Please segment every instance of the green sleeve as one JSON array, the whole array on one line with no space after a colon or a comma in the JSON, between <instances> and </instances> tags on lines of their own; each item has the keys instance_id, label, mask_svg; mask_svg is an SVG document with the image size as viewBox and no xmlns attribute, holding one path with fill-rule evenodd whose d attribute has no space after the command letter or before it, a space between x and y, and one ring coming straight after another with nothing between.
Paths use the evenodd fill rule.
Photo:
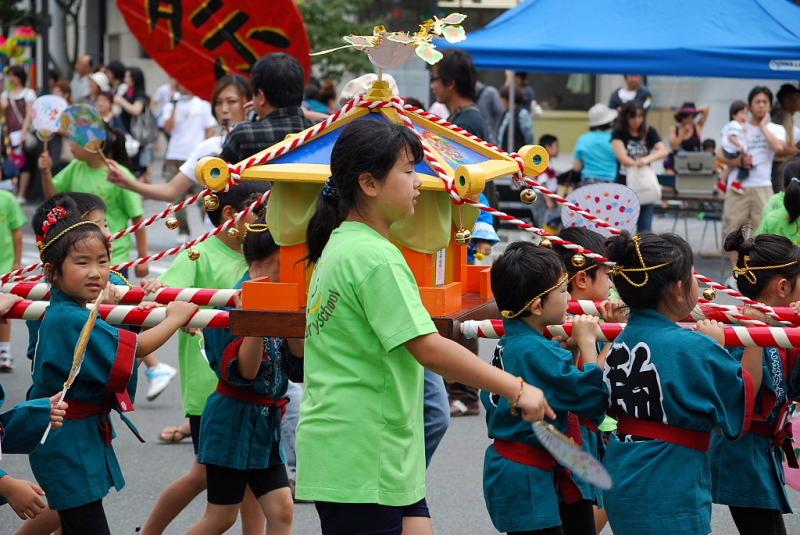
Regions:
<instances>
[{"instance_id":1,"label":"green sleeve","mask_svg":"<svg viewBox=\"0 0 800 535\"><path fill-rule=\"evenodd\" d=\"M72 162L52 178L57 191L60 193L72 190L72 183L75 167Z\"/></svg>"},{"instance_id":2,"label":"green sleeve","mask_svg":"<svg viewBox=\"0 0 800 535\"><path fill-rule=\"evenodd\" d=\"M364 310L367 320L386 351L389 352L408 341L420 336L436 331L433 321L422 303L416 281L407 265L398 263L385 263L374 268L365 278L357 288L357 293Z\"/></svg>"},{"instance_id":3,"label":"green sleeve","mask_svg":"<svg viewBox=\"0 0 800 535\"><path fill-rule=\"evenodd\" d=\"M181 251L166 272L160 278L161 281L171 287L178 288L189 288L196 287L195 283L197 276L198 263L190 260L186 251Z\"/></svg>"},{"instance_id":4,"label":"green sleeve","mask_svg":"<svg viewBox=\"0 0 800 535\"><path fill-rule=\"evenodd\" d=\"M8 219L8 224L10 229L14 231L22 227L27 222L27 218L21 206L18 202L13 202L15 203L11 203L11 207Z\"/></svg>"},{"instance_id":5,"label":"green sleeve","mask_svg":"<svg viewBox=\"0 0 800 535\"><path fill-rule=\"evenodd\" d=\"M117 187L116 188L120 204L125 215L129 218L133 218L141 216L144 214L143 203L141 195L129 190ZM137 179L128 169L123 167L124 170L129 177L135 180Z\"/></svg>"}]
</instances>

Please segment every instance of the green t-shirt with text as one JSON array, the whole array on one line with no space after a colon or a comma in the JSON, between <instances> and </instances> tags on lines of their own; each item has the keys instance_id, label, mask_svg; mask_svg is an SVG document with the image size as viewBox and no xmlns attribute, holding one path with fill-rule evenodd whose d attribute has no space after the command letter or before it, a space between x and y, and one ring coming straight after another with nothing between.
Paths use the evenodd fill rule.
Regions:
<instances>
[{"instance_id":1,"label":"green t-shirt with text","mask_svg":"<svg viewBox=\"0 0 800 535\"><path fill-rule=\"evenodd\" d=\"M169 286L177 288L198 288L221 289L233 288L248 269L242 253L229 247L216 236L193 247L201 254L196 262L189 259L187 252L181 252L169 268L159 279ZM185 413L194 416L202 415L207 399L215 390L217 383L217 377L210 367L204 353L202 335L192 336L182 331L179 334L179 367L181 383L181 390Z\"/></svg>"},{"instance_id":2,"label":"green t-shirt with text","mask_svg":"<svg viewBox=\"0 0 800 535\"><path fill-rule=\"evenodd\" d=\"M422 303L416 281L399 249L369 226L356 222L344 222L332 235L316 267L309 292L305 348L305 389L296 443L298 472L296 493L300 499L345 503L375 503L393 506L410 505L425 497L425 468L423 406L423 368L404 346L407 341L437 331Z\"/></svg>"},{"instance_id":3,"label":"green t-shirt with text","mask_svg":"<svg viewBox=\"0 0 800 535\"><path fill-rule=\"evenodd\" d=\"M53 178L58 193L75 192L89 193L99 196L107 204L107 211L106 215L109 228L112 233L122 231L131 225L131 220L144 214L141 195L119 187L108 181L108 169L104 167L96 168L89 166L86 162L76 159L71 162ZM129 261L132 247L132 233L114 241L111 262L115 265ZM120 166L128 176L135 179L134 175L124 166Z\"/></svg>"},{"instance_id":4,"label":"green t-shirt with text","mask_svg":"<svg viewBox=\"0 0 800 535\"><path fill-rule=\"evenodd\" d=\"M27 219L19 203L12 193L4 190L0 190L0 275L7 273L12 269L14 262L16 252L14 241L14 232L26 223Z\"/></svg>"}]
</instances>

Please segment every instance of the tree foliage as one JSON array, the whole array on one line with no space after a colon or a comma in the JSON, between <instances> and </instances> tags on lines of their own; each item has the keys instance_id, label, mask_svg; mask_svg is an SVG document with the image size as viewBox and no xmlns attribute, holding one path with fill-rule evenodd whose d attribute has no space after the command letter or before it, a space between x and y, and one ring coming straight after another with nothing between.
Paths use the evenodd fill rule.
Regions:
<instances>
[{"instance_id":1,"label":"tree foliage","mask_svg":"<svg viewBox=\"0 0 800 535\"><path fill-rule=\"evenodd\" d=\"M38 15L28 10L20 8L20 3L15 0L0 0L0 35L8 37L12 27L23 26L37 26L39 21Z\"/></svg>"},{"instance_id":2,"label":"tree foliage","mask_svg":"<svg viewBox=\"0 0 800 535\"><path fill-rule=\"evenodd\" d=\"M346 45L342 38L346 35L371 35L374 26L385 22L373 16L376 1L372 0L299 0L298 5L304 17L313 53ZM373 72L374 68L365 54L351 49L344 49L326 55L313 57L313 63L322 78L335 78L340 79L345 72L358 73Z\"/></svg>"}]
</instances>

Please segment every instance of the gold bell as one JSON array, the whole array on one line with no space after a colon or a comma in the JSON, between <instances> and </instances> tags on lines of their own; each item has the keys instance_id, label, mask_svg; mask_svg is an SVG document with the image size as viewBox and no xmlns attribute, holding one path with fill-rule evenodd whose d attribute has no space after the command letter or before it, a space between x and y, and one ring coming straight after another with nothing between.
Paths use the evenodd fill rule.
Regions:
<instances>
[{"instance_id":1,"label":"gold bell","mask_svg":"<svg viewBox=\"0 0 800 535\"><path fill-rule=\"evenodd\" d=\"M232 227L227 230L227 234L230 238L234 239L238 239L240 237L240 233L238 229L236 227Z\"/></svg>"},{"instance_id":2,"label":"gold bell","mask_svg":"<svg viewBox=\"0 0 800 535\"><path fill-rule=\"evenodd\" d=\"M540 240L539 245L540 247L552 249L552 241L546 238L544 238Z\"/></svg>"},{"instance_id":3,"label":"gold bell","mask_svg":"<svg viewBox=\"0 0 800 535\"><path fill-rule=\"evenodd\" d=\"M178 219L174 217L169 217L165 222L166 227L171 230L173 230L177 229L180 225L180 223Z\"/></svg>"},{"instance_id":4,"label":"gold bell","mask_svg":"<svg viewBox=\"0 0 800 535\"><path fill-rule=\"evenodd\" d=\"M200 258L201 254L199 251L194 248L189 248L188 251L188 256L191 261L196 261Z\"/></svg>"},{"instance_id":5,"label":"gold bell","mask_svg":"<svg viewBox=\"0 0 800 535\"><path fill-rule=\"evenodd\" d=\"M716 295L716 291L712 288L705 288L702 293L704 299L709 300L707 301L712 301L715 299Z\"/></svg>"},{"instance_id":6,"label":"gold bell","mask_svg":"<svg viewBox=\"0 0 800 535\"><path fill-rule=\"evenodd\" d=\"M462 228L456 232L455 237L456 242L461 245L467 245L471 238L471 233L467 228Z\"/></svg>"},{"instance_id":7,"label":"gold bell","mask_svg":"<svg viewBox=\"0 0 800 535\"><path fill-rule=\"evenodd\" d=\"M525 204L531 204L535 203L537 199L537 195L536 191L530 188L527 188L520 191L520 200Z\"/></svg>"},{"instance_id":8,"label":"gold bell","mask_svg":"<svg viewBox=\"0 0 800 535\"><path fill-rule=\"evenodd\" d=\"M572 265L577 268L581 268L585 266L587 259L585 255L581 253L577 253L571 257L571 261Z\"/></svg>"},{"instance_id":9,"label":"gold bell","mask_svg":"<svg viewBox=\"0 0 800 535\"><path fill-rule=\"evenodd\" d=\"M204 206L206 211L214 211L219 208L220 202L218 196L212 193L204 196L203 200Z\"/></svg>"}]
</instances>

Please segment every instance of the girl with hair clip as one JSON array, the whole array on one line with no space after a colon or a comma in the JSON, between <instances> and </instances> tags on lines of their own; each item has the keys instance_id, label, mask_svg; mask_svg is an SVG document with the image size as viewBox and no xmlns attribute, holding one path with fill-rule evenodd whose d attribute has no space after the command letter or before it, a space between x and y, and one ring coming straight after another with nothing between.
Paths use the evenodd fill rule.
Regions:
<instances>
[{"instance_id":1,"label":"girl with hair clip","mask_svg":"<svg viewBox=\"0 0 800 535\"><path fill-rule=\"evenodd\" d=\"M65 398L69 406L63 427L55 430L30 456L31 469L47 495L49 507L59 513L62 535L105 535L110 533L101 501L112 485L119 490L125 485L111 442L114 434L109 417L110 411L124 412L132 409L132 399L136 386L136 359L153 352L190 319L198 307L190 303L174 302L168 305L166 319L158 325L138 335L112 326L98 318L89 338L82 366ZM48 397L61 390L73 364L72 352L64 349L75 347L89 315L86 305L96 299L106 288L109 277L109 242L101 227L62 205L56 205L48 212L36 238L46 277L52 288L51 303L42 324L34 359L33 385L28 395L29 399ZM138 436L132 423L123 416L123 420Z\"/></svg>"},{"instance_id":2,"label":"girl with hair clip","mask_svg":"<svg viewBox=\"0 0 800 535\"><path fill-rule=\"evenodd\" d=\"M736 441L730 441L720 435L715 436L711 452L713 502L729 506L731 515L741 535L786 535L786 529L781 515L792 512L784 489L783 450L790 466L797 464L791 442L791 433L788 421L794 401L800 399L800 369L797 365L797 351L788 351L774 347L760 349L764 379L757 393L753 420L748 433ZM739 291L748 297L771 306L797 306L800 301L800 250L788 238L771 235L761 235L751 238L749 227L743 227L726 237L724 246L726 251L737 252L738 258L734 271ZM763 320L765 316L748 309L747 314ZM734 357L741 358L742 349L730 349Z\"/></svg>"},{"instance_id":3,"label":"girl with hair clip","mask_svg":"<svg viewBox=\"0 0 800 535\"><path fill-rule=\"evenodd\" d=\"M718 431L732 439L743 436L749 428L755 393L762 383L762 351L758 348L745 348L741 362L724 349L724 330L718 322L704 320L697 323L697 332L682 327L676 323L688 315L697 303L699 288L693 274L693 255L688 243L675 235L646 233L632 237L626 232L607 240L607 257L616 264L610 272L621 299L630 307L630 318L624 331L617 337L607 358L604 377L610 392L608 414L618 420L617 440L609 442L603 462L615 479L613 488L604 492L604 501L614 535L710 534L711 504L710 444L713 432Z\"/></svg>"},{"instance_id":4,"label":"girl with hair clip","mask_svg":"<svg viewBox=\"0 0 800 535\"><path fill-rule=\"evenodd\" d=\"M762 221L755 234L772 234L786 237L796 245L800 245L800 195L800 159L787 162L783 167L783 191L779 192L770 199L764 209Z\"/></svg>"},{"instance_id":5,"label":"girl with hair clip","mask_svg":"<svg viewBox=\"0 0 800 535\"><path fill-rule=\"evenodd\" d=\"M536 421L545 416L555 417L540 390L485 362L455 342L441 337L422 303L415 279L399 249L389 239L391 224L413 215L421 182L414 169L423 157L421 142L408 127L365 118L346 126L331 152L331 176L322 191L307 230L308 262L314 265L307 308L305 350L305 389L297 435L297 499L314 500L324 535L347 534L432 534L432 527L426 502L426 472L423 420L423 365L451 379L490 391L507 398L526 420Z\"/></svg>"},{"instance_id":6,"label":"girl with hair clip","mask_svg":"<svg viewBox=\"0 0 800 535\"><path fill-rule=\"evenodd\" d=\"M238 515L247 487L252 490L267 520L268 532L272 535L291 535L293 525L293 504L281 440L281 418L289 400L286 396L289 377L302 381L302 360L295 355L302 355L302 340L288 340L278 337L234 337L228 329L205 329L203 333L208 361L219 379L215 392L209 398L202 416L198 462L205 465L207 481L207 508L204 516L188 533L192 535L222 534L232 527ZM275 243L262 215L256 222L244 224L243 251L249 269L235 287L240 289L246 281L265 277L274 282L280 282L280 247Z\"/></svg>"},{"instance_id":7,"label":"girl with hair clip","mask_svg":"<svg viewBox=\"0 0 800 535\"><path fill-rule=\"evenodd\" d=\"M124 174L133 177L130 170L130 163L125 147L124 134L105 125L108 136L102 154L84 149L70 139L70 147L75 159L56 175L52 175L52 158L45 151L39 158L39 166L42 172L42 183L45 196L48 200L58 193L77 192L91 193L103 199L107 206L106 214L109 227L112 233L123 231L129 223L136 224L142 220L144 211L141 197L137 194L118 187L109 182L109 175ZM132 240L129 234L114 241L111 260L112 264L122 264L129 260L132 247ZM143 257L148 255L147 229L143 227L134 233L137 245L137 257ZM136 276L146 277L150 269L146 263L134 267ZM121 271L123 276L128 277L127 269Z\"/></svg>"}]
</instances>

